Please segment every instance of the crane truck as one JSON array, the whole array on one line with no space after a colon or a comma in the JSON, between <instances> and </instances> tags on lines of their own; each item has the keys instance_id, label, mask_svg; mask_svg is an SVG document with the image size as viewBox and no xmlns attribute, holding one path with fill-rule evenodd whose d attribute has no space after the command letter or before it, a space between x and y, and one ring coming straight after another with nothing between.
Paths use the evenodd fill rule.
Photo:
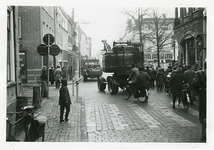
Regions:
<instances>
[{"instance_id":1,"label":"crane truck","mask_svg":"<svg viewBox=\"0 0 214 150\"><path fill-rule=\"evenodd\" d=\"M138 64L142 65L144 63L143 60L144 55L142 51L140 50L141 44L138 42L133 42L129 41L123 42L113 42L113 48L108 44L106 40L102 40L103 45L104 43L104 48L102 56L102 68L103 72L110 73L111 73L111 76L107 76L107 78L106 78L102 76L98 77L97 84L97 86L100 91L104 91L105 90L107 85L108 85L108 90L110 94L115 94L118 92L119 88L123 89L124 86L128 84L127 80L131 71L131 65L134 64Z\"/></svg>"}]
</instances>

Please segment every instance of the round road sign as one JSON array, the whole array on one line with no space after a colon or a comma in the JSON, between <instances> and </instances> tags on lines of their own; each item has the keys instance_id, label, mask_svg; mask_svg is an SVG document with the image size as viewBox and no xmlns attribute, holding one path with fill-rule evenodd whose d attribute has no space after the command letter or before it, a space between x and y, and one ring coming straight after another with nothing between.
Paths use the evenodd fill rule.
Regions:
<instances>
[{"instance_id":1,"label":"round road sign","mask_svg":"<svg viewBox=\"0 0 214 150\"><path fill-rule=\"evenodd\" d=\"M59 46L54 44L55 45L51 45L50 48L50 55L51 55L55 56L59 54L60 50Z\"/></svg>"},{"instance_id":2,"label":"round road sign","mask_svg":"<svg viewBox=\"0 0 214 150\"><path fill-rule=\"evenodd\" d=\"M48 53L48 49L47 45L43 44L40 44L37 48L37 52L41 55L47 55Z\"/></svg>"},{"instance_id":3,"label":"round road sign","mask_svg":"<svg viewBox=\"0 0 214 150\"><path fill-rule=\"evenodd\" d=\"M52 45L53 44L55 39L53 35L51 34L46 34L45 36L44 34L43 41L46 45ZM49 41L48 39L49 37ZM48 42L49 42L49 43L48 44Z\"/></svg>"}]
</instances>

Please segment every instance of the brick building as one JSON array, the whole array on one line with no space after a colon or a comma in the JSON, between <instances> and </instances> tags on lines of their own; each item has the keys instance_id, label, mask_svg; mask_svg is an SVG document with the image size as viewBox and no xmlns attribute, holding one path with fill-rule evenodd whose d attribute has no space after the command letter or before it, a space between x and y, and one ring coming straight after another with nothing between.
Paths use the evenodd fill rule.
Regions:
<instances>
[{"instance_id":1,"label":"brick building","mask_svg":"<svg viewBox=\"0 0 214 150\"><path fill-rule=\"evenodd\" d=\"M23 82L29 82L27 83L35 82L35 80L39 80L39 78L41 74L41 70L44 65L47 65L47 56L42 56L37 53L37 48L40 44L44 44L43 41L43 36L48 33L50 33L54 36L54 7L26 6L19 6L18 9L20 22L21 24L20 33L21 33L19 38L20 42L20 69ZM53 57L50 57L50 62L53 63Z\"/></svg>"},{"instance_id":2,"label":"brick building","mask_svg":"<svg viewBox=\"0 0 214 150\"><path fill-rule=\"evenodd\" d=\"M34 83L40 80L41 70L43 66L50 68L51 66L56 67L56 65L64 66L68 67L73 66L75 70L79 70L79 59L80 51L84 50L80 48L84 48L89 44L80 36L83 34L88 38L83 32L74 20L74 8L72 11L71 17L67 14L62 7L58 6L19 6L19 19L21 24L20 33L20 63L21 75L24 82L29 83ZM59 45L60 50L59 54L56 56L49 55L49 61L47 55L42 56L37 53L37 48L40 44L44 44L43 38L45 34L52 34L55 40L53 44ZM79 33L77 32L77 28L81 32Z\"/></svg>"},{"instance_id":3,"label":"brick building","mask_svg":"<svg viewBox=\"0 0 214 150\"><path fill-rule=\"evenodd\" d=\"M195 66L198 68L203 68L203 62L206 58L206 9L204 8L184 7L180 8L175 8L175 20L174 25L175 41L178 46L178 60L179 64L183 64L188 65Z\"/></svg>"}]
</instances>

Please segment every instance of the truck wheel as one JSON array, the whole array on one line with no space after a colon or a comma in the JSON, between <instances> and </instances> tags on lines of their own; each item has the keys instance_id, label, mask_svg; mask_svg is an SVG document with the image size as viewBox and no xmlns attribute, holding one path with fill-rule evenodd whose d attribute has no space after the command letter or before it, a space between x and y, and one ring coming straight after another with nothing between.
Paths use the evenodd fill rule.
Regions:
<instances>
[{"instance_id":1,"label":"truck wheel","mask_svg":"<svg viewBox=\"0 0 214 150\"><path fill-rule=\"evenodd\" d=\"M111 95L112 94L116 94L118 91L118 86L116 80L112 78L109 78L108 83L108 89Z\"/></svg>"},{"instance_id":2,"label":"truck wheel","mask_svg":"<svg viewBox=\"0 0 214 150\"><path fill-rule=\"evenodd\" d=\"M106 88L106 84L102 82L106 82L106 81L104 77L98 77L97 84L98 88L100 91L104 91Z\"/></svg>"}]
</instances>

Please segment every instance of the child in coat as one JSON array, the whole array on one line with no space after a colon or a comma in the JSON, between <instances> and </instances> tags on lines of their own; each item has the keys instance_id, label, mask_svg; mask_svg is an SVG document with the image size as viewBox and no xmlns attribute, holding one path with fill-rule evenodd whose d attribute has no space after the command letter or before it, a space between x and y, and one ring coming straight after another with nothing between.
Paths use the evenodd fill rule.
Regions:
<instances>
[{"instance_id":1,"label":"child in coat","mask_svg":"<svg viewBox=\"0 0 214 150\"><path fill-rule=\"evenodd\" d=\"M66 123L68 121L68 117L70 110L71 101L69 91L67 87L67 79L62 79L61 82L62 82L62 86L59 91L59 97L60 113L60 122L62 122L65 120L63 119L64 113L64 109L66 109L65 118Z\"/></svg>"}]
</instances>

